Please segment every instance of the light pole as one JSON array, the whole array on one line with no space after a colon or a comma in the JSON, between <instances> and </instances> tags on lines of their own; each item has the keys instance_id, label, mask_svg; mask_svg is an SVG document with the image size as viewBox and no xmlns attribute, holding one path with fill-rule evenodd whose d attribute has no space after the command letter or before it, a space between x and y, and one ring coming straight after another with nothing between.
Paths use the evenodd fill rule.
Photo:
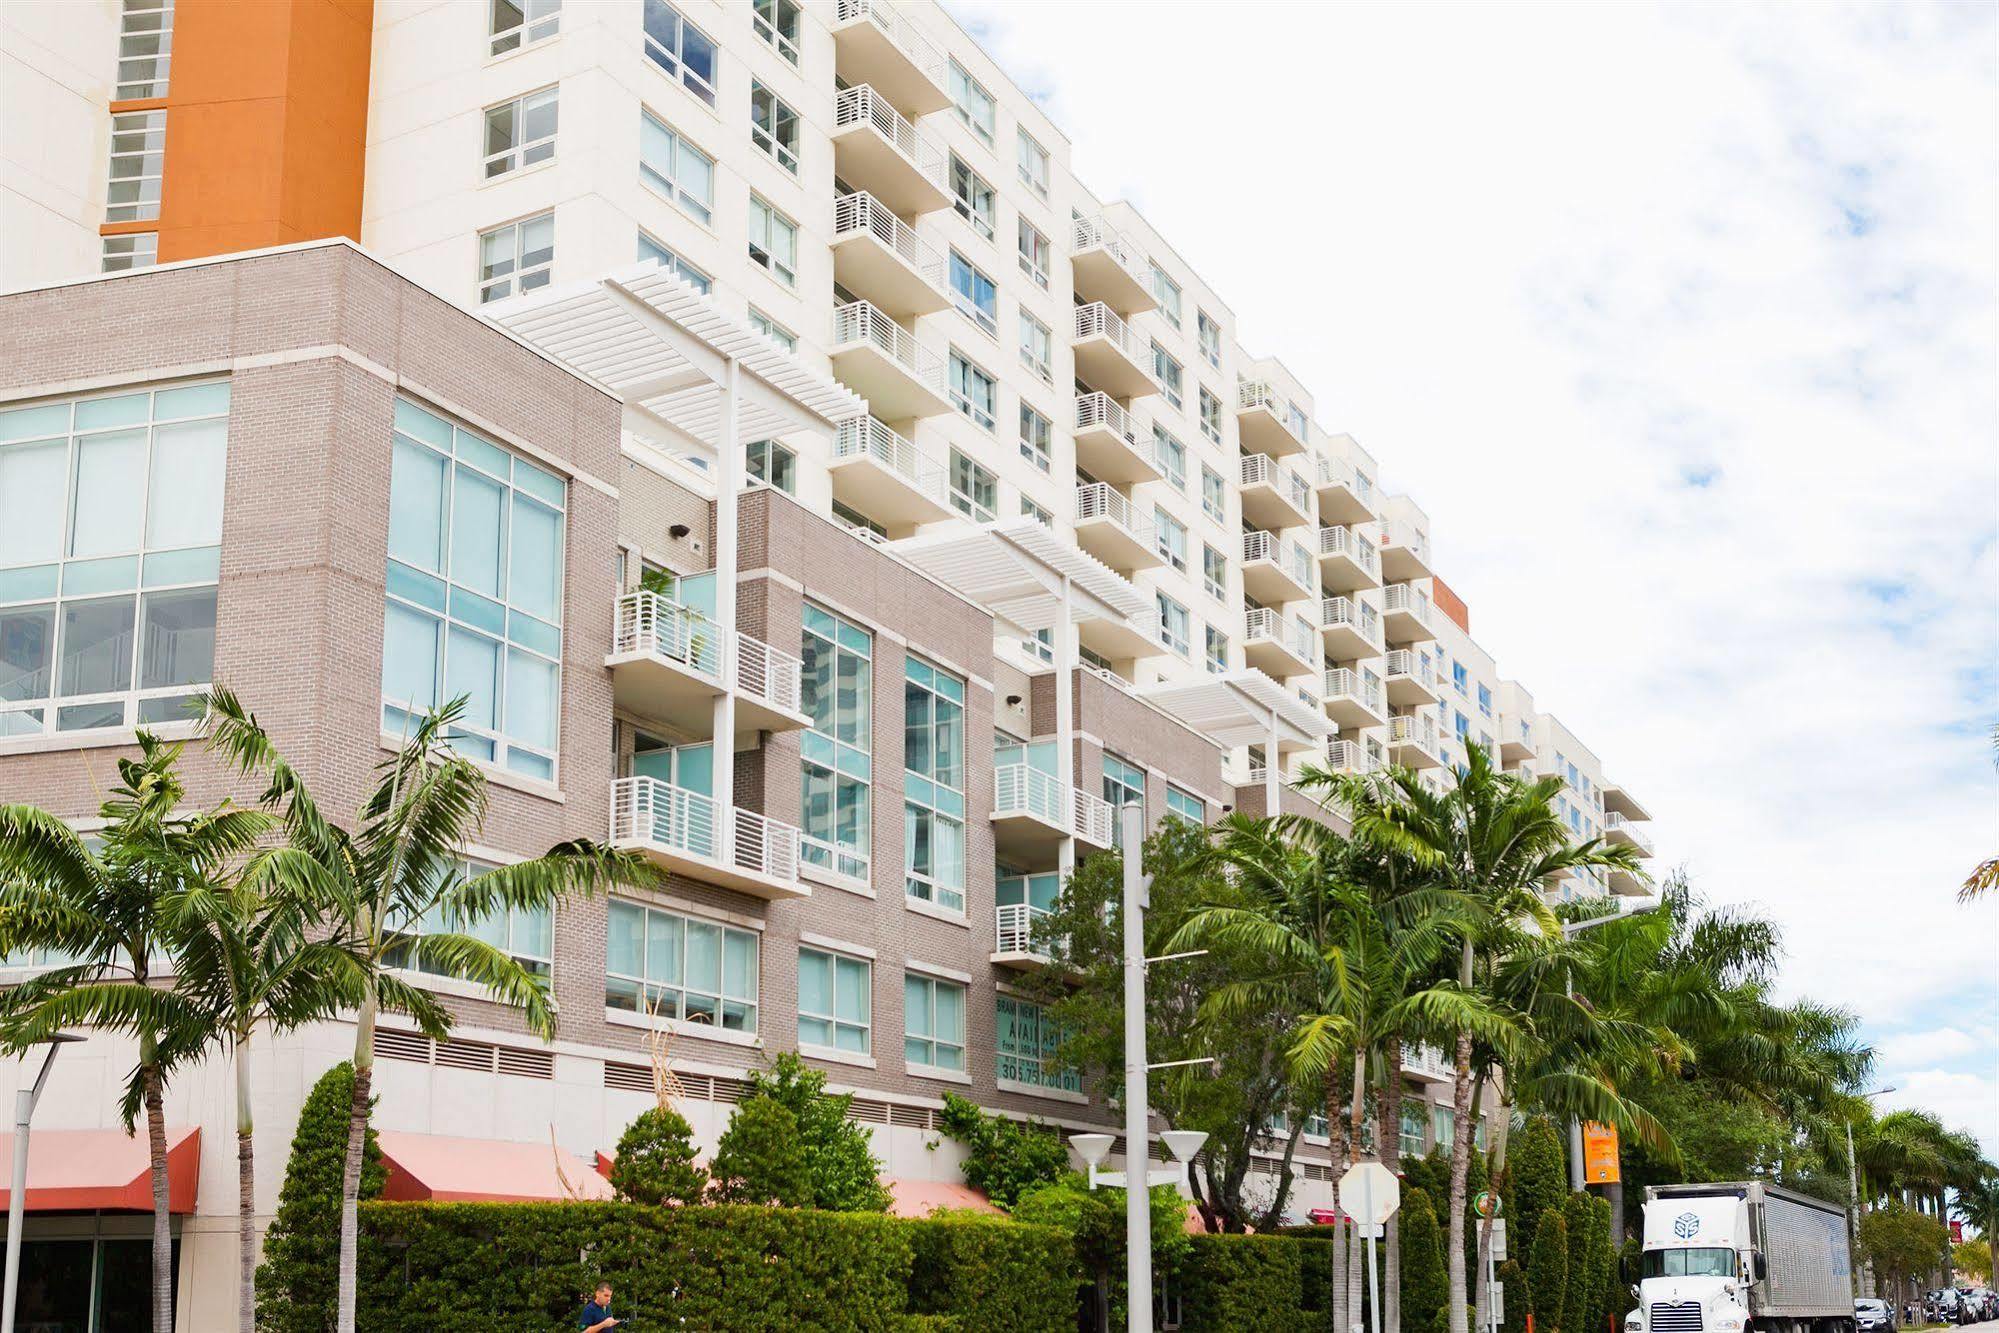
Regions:
<instances>
[{"instance_id":1,"label":"light pole","mask_svg":"<svg viewBox=\"0 0 1999 1333\"><path fill-rule=\"evenodd\" d=\"M1585 1189L1582 1130L1579 1118L1571 1117L1569 1123L1569 1173L1572 1193ZM1563 937L1568 939L1599 925L1656 910L1659 904L1657 899L1630 911L1620 910L1601 916L1562 925ZM1573 1001L1572 967L1565 969L1565 997ZM1613 1241L1622 1242L1613 1230Z\"/></svg>"},{"instance_id":2,"label":"light pole","mask_svg":"<svg viewBox=\"0 0 1999 1333\"><path fill-rule=\"evenodd\" d=\"M1849 1116L1844 1125L1848 1151L1849 1173L1849 1203L1848 1212L1851 1243L1855 1257L1860 1256L1859 1227L1859 1200L1856 1156L1852 1130L1852 1122ZM1851 1269L1855 1286L1854 1293L1857 1298L1873 1285L1870 1265L1863 1261L1853 1265ZM1879 1096L1897 1090L1891 1084L1859 1095L1864 1099Z\"/></svg>"},{"instance_id":3,"label":"light pole","mask_svg":"<svg viewBox=\"0 0 1999 1333\"><path fill-rule=\"evenodd\" d=\"M33 1115L50 1073L54 1059L62 1045L85 1040L80 1036L57 1031L45 1040L48 1050L32 1086L17 1090L14 1132L13 1157L5 1263L4 1306L0 1308L0 1333L15 1333L20 1254L27 1185L30 1128Z\"/></svg>"}]
</instances>

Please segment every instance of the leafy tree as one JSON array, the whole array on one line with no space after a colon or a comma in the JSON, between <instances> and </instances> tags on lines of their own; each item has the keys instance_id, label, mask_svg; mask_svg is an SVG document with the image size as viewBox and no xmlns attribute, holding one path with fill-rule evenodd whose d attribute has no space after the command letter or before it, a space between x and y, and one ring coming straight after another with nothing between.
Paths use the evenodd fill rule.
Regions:
<instances>
[{"instance_id":1,"label":"leafy tree","mask_svg":"<svg viewBox=\"0 0 1999 1333\"><path fill-rule=\"evenodd\" d=\"M795 1207L809 1206L813 1192L810 1174L796 1116L768 1095L755 1095L741 1101L719 1141L711 1166L718 1198L728 1202Z\"/></svg>"},{"instance_id":2,"label":"leafy tree","mask_svg":"<svg viewBox=\"0 0 1999 1333\"><path fill-rule=\"evenodd\" d=\"M1571 1333L1588 1333L1595 1328L1595 1301L1602 1265L1593 1245L1594 1211L1591 1198L1585 1190L1569 1194L1563 1205L1562 1214L1567 1235L1568 1273L1561 1326Z\"/></svg>"},{"instance_id":3,"label":"leafy tree","mask_svg":"<svg viewBox=\"0 0 1999 1333\"><path fill-rule=\"evenodd\" d=\"M1421 1187L1406 1191L1399 1214L1402 1220L1400 1282L1404 1326L1408 1333L1441 1333L1447 1322L1445 1305L1448 1297L1448 1283L1442 1248L1442 1234L1429 1193Z\"/></svg>"},{"instance_id":4,"label":"leafy tree","mask_svg":"<svg viewBox=\"0 0 1999 1333\"><path fill-rule=\"evenodd\" d=\"M697 1164L692 1127L684 1117L667 1106L658 1106L642 1112L621 1134L608 1180L620 1198L643 1204L699 1204L708 1185L708 1171Z\"/></svg>"},{"instance_id":5,"label":"leafy tree","mask_svg":"<svg viewBox=\"0 0 1999 1333\"><path fill-rule=\"evenodd\" d=\"M1536 1224L1547 1209L1560 1208L1567 1189L1564 1148L1560 1133L1552 1121L1542 1115L1528 1118L1513 1147L1510 1167L1513 1210L1509 1224L1509 1246L1514 1254L1530 1254Z\"/></svg>"},{"instance_id":6,"label":"leafy tree","mask_svg":"<svg viewBox=\"0 0 1999 1333\"><path fill-rule=\"evenodd\" d=\"M1559 1333L1564 1327L1563 1319L1568 1277L1568 1243L1567 1226L1561 1211L1551 1208L1543 1211L1535 1226L1533 1246L1528 1255L1527 1270L1528 1297L1537 1328Z\"/></svg>"},{"instance_id":7,"label":"leafy tree","mask_svg":"<svg viewBox=\"0 0 1999 1333\"><path fill-rule=\"evenodd\" d=\"M1070 1175L1067 1151L1057 1133L1038 1123L989 1114L969 1100L946 1090L941 1121L944 1132L963 1146L968 1154L961 1168L968 1184L985 1194L996 1206L1013 1211L1020 1197L1033 1187L1059 1181Z\"/></svg>"},{"instance_id":8,"label":"leafy tree","mask_svg":"<svg viewBox=\"0 0 1999 1333\"><path fill-rule=\"evenodd\" d=\"M830 1095L825 1092L826 1074L807 1066L795 1052L780 1053L770 1071L752 1071L748 1079L750 1093L768 1096L790 1111L796 1119L811 1181L810 1206L835 1211L887 1212L892 1199L880 1179L882 1165L872 1152L872 1140L865 1126L846 1117L853 1094Z\"/></svg>"},{"instance_id":9,"label":"leafy tree","mask_svg":"<svg viewBox=\"0 0 1999 1333\"><path fill-rule=\"evenodd\" d=\"M324 1333L336 1304L338 1280L338 1220L353 1077L352 1065L344 1061L330 1068L315 1084L301 1109L274 1218L264 1238L262 1263L258 1270L257 1325L261 1333ZM361 1198L379 1195L387 1175L372 1128L365 1142Z\"/></svg>"},{"instance_id":10,"label":"leafy tree","mask_svg":"<svg viewBox=\"0 0 1999 1333\"><path fill-rule=\"evenodd\" d=\"M1873 1209L1860 1221L1859 1234L1861 1249L1867 1260L1889 1277L1892 1290L1903 1290L1909 1280L1934 1268L1947 1242L1947 1230L1941 1222L1898 1201Z\"/></svg>"},{"instance_id":11,"label":"leafy tree","mask_svg":"<svg viewBox=\"0 0 1999 1333\"><path fill-rule=\"evenodd\" d=\"M1021 1194L1012 1211L1019 1222L1058 1227L1075 1237L1077 1259L1085 1282L1101 1294L1100 1308L1113 1328L1123 1328L1126 1305L1126 1191L1114 1188L1090 1189L1084 1175L1066 1170L1060 1177L1031 1186ZM1190 1244L1184 1229L1185 1205L1175 1188L1160 1185L1149 1190L1149 1211L1155 1274L1170 1274L1186 1255Z\"/></svg>"},{"instance_id":12,"label":"leafy tree","mask_svg":"<svg viewBox=\"0 0 1999 1333\"><path fill-rule=\"evenodd\" d=\"M1992 1276L1991 1254L1984 1242L1976 1239L1968 1239L1954 1243L1952 1247L1953 1266L1956 1271L1975 1279L1979 1282L1989 1284Z\"/></svg>"}]
</instances>

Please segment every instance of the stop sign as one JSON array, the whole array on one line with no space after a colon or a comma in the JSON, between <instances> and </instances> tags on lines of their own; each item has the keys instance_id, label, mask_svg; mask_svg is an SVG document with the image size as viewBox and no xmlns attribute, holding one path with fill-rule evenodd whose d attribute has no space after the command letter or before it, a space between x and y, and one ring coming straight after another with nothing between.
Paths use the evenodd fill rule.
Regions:
<instances>
[{"instance_id":1,"label":"stop sign","mask_svg":"<svg viewBox=\"0 0 1999 1333\"><path fill-rule=\"evenodd\" d=\"M1371 1226L1383 1223L1398 1210L1400 1201L1400 1181L1394 1173L1377 1161L1362 1161L1349 1168L1339 1181L1338 1196L1342 1209L1362 1224Z\"/></svg>"}]
</instances>

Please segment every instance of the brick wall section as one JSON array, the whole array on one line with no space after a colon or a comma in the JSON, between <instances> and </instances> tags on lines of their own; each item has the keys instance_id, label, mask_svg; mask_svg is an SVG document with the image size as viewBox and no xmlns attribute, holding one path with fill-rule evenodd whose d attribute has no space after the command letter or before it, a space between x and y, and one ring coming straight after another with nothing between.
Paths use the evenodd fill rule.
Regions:
<instances>
[{"instance_id":1,"label":"brick wall section","mask_svg":"<svg viewBox=\"0 0 1999 1333\"><path fill-rule=\"evenodd\" d=\"M714 566L712 502L688 491L637 460L627 457L621 461L619 473L619 541L637 548L645 558L684 575L706 571ZM634 567L627 572L627 586L637 587L640 571ZM670 534L673 525L685 525L689 530L685 537L675 538Z\"/></svg>"},{"instance_id":2,"label":"brick wall section","mask_svg":"<svg viewBox=\"0 0 1999 1333\"><path fill-rule=\"evenodd\" d=\"M1076 668L1072 677L1072 722L1076 735L1074 763L1077 785L1094 794L1101 794L1102 757L1106 749L1146 771L1146 816L1149 827L1167 814L1166 795L1169 783L1202 798L1212 820L1232 798L1221 776L1222 750L1213 741L1179 723L1168 714L1088 670ZM1056 726L1056 679L1052 671L1033 676L1031 709L1037 738L1052 735Z\"/></svg>"},{"instance_id":3,"label":"brick wall section","mask_svg":"<svg viewBox=\"0 0 1999 1333\"><path fill-rule=\"evenodd\" d=\"M1308 797L1287 785L1279 784L1279 809L1281 813L1300 815L1328 825L1344 836L1350 832L1350 822L1344 815L1327 810ZM1264 785L1259 782L1237 786L1233 789L1235 810L1254 818L1265 816L1267 805Z\"/></svg>"}]
</instances>

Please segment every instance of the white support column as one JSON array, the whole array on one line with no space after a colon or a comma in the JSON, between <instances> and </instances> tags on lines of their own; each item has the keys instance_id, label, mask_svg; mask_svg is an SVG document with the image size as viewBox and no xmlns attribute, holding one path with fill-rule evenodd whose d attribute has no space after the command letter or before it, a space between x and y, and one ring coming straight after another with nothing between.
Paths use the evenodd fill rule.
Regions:
<instances>
[{"instance_id":1,"label":"white support column","mask_svg":"<svg viewBox=\"0 0 1999 1333\"><path fill-rule=\"evenodd\" d=\"M716 588L715 617L721 639L719 660L724 687L713 703L714 739L712 753L717 852L725 863L735 860L735 842L733 770L735 705L738 503L745 469L738 426L739 363L732 357L727 364L716 458L717 476L713 552Z\"/></svg>"},{"instance_id":2,"label":"white support column","mask_svg":"<svg viewBox=\"0 0 1999 1333\"><path fill-rule=\"evenodd\" d=\"M1265 785L1266 809L1266 818L1273 818L1280 813L1279 802L1280 783L1279 778L1279 714L1273 706L1269 711L1269 727L1266 742Z\"/></svg>"},{"instance_id":3,"label":"white support column","mask_svg":"<svg viewBox=\"0 0 1999 1333\"><path fill-rule=\"evenodd\" d=\"M1059 617L1054 629L1054 641L1057 771L1065 825L1073 821L1075 780L1073 746L1073 675L1078 658L1070 579L1065 575L1062 580ZM1058 865L1062 879L1065 883L1074 869L1076 858L1074 836L1065 834L1060 843Z\"/></svg>"},{"instance_id":4,"label":"white support column","mask_svg":"<svg viewBox=\"0 0 1999 1333\"><path fill-rule=\"evenodd\" d=\"M1145 994L1146 951L1143 930L1143 907L1148 895L1137 849L1142 846L1144 823L1143 807L1125 806L1114 812L1127 854L1123 860L1122 893L1123 985L1125 1066L1125 1166L1129 1329L1152 1330L1152 1267L1149 1186L1150 1179Z\"/></svg>"}]
</instances>

